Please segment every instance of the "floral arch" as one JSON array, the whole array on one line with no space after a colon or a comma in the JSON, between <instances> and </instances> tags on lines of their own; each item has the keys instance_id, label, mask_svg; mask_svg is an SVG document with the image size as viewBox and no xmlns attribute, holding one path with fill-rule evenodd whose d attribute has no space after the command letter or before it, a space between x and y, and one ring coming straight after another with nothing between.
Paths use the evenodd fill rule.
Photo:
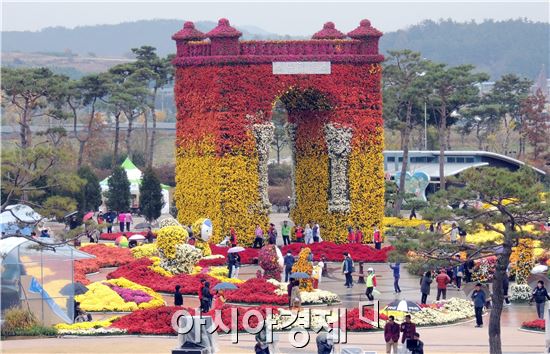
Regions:
<instances>
[{"instance_id":1,"label":"floral arch","mask_svg":"<svg viewBox=\"0 0 550 354\"><path fill-rule=\"evenodd\" d=\"M175 98L177 107L176 176L176 204L180 221L188 224L201 217L210 217L214 224L214 241L218 241L234 226L242 243L252 243L255 225L267 225L270 204L267 195L267 162L273 131L271 119L272 103L280 98L289 113L287 126L294 163L291 220L301 225L313 220L321 225L323 239L338 242L345 242L348 225L356 225L368 231L375 224L381 225L384 209L383 132L380 64L384 57L378 53L378 41L382 34L366 20L361 21L360 26L346 35L339 31L329 22L309 40L293 41L239 41L241 33L232 27L227 19L221 19L217 27L205 35L195 29L192 22L186 22L182 30L172 36L177 45L177 54L173 62L176 68Z\"/></svg>"}]
</instances>

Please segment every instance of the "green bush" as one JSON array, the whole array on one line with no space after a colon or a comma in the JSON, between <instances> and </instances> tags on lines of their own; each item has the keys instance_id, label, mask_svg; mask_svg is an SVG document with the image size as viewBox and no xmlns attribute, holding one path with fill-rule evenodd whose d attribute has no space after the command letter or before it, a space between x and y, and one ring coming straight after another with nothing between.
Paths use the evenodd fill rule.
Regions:
<instances>
[{"instance_id":1,"label":"green bush","mask_svg":"<svg viewBox=\"0 0 550 354\"><path fill-rule=\"evenodd\" d=\"M1 327L1 337L16 336L54 336L57 334L57 330L52 327L41 326L35 316L29 310L16 307L14 307L5 311L3 317L4 321Z\"/></svg>"},{"instance_id":2,"label":"green bush","mask_svg":"<svg viewBox=\"0 0 550 354\"><path fill-rule=\"evenodd\" d=\"M3 336L5 332L9 333L17 330L28 329L38 324L38 320L36 318L29 310L16 307L13 307L7 310L6 310L3 316L4 322L2 323L1 330Z\"/></svg>"},{"instance_id":3,"label":"green bush","mask_svg":"<svg viewBox=\"0 0 550 354\"><path fill-rule=\"evenodd\" d=\"M291 171L291 166L288 164L280 164L272 163L268 165L268 184L271 186L279 186L284 184L290 179Z\"/></svg>"}]
</instances>

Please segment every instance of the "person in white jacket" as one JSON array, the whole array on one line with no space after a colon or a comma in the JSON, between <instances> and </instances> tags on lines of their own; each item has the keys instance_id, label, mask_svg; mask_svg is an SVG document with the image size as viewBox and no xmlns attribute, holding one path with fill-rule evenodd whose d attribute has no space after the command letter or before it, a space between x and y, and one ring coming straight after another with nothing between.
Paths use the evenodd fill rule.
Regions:
<instances>
[{"instance_id":1,"label":"person in white jacket","mask_svg":"<svg viewBox=\"0 0 550 354\"><path fill-rule=\"evenodd\" d=\"M313 243L313 231L309 224L306 224L304 231L305 244L309 244Z\"/></svg>"}]
</instances>

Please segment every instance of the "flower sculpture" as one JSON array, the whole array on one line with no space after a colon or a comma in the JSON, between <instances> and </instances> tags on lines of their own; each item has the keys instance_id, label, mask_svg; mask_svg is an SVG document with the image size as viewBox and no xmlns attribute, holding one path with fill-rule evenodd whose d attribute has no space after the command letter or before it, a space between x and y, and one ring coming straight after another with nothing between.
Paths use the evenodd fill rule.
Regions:
<instances>
[{"instance_id":1,"label":"flower sculpture","mask_svg":"<svg viewBox=\"0 0 550 354\"><path fill-rule=\"evenodd\" d=\"M381 227L384 209L383 130L380 63L384 60L377 49L381 33L365 20L347 36L329 22L309 41L239 41L241 33L231 26L228 20L222 19L215 28L206 35L210 41L202 41L203 35L195 30L193 23L187 23L173 38L176 42L177 54L173 62L176 67L175 97L177 108L176 189L174 198L178 209L178 221L188 224L207 214L217 227L213 230L212 243L220 242L232 226L238 232L240 245L252 245L255 225L268 223L268 203L265 192L265 147L270 145L272 103L279 99L289 113L287 127L291 134L292 177L291 216L294 222L304 224L312 219L321 225L324 239L338 243L346 242L346 225L356 225L363 229L375 224ZM330 62L330 72L326 75L282 75L274 73L273 62ZM344 143L345 151L337 151L338 140Z\"/></svg>"},{"instance_id":2,"label":"flower sculpture","mask_svg":"<svg viewBox=\"0 0 550 354\"><path fill-rule=\"evenodd\" d=\"M167 226L160 229L157 234L157 247L161 258L169 260L173 260L176 256L176 246L179 244L184 244L187 240L188 236L188 232L181 226Z\"/></svg>"},{"instance_id":3,"label":"flower sculpture","mask_svg":"<svg viewBox=\"0 0 550 354\"><path fill-rule=\"evenodd\" d=\"M534 261L533 248L534 250L533 240L529 239L520 239L517 247L515 247L512 258L516 260L514 269L516 277L516 284L526 284L529 276L534 265Z\"/></svg>"},{"instance_id":4,"label":"flower sculpture","mask_svg":"<svg viewBox=\"0 0 550 354\"><path fill-rule=\"evenodd\" d=\"M279 264L278 256L276 251L277 245L265 245L260 251L258 256L259 266L263 269L264 273L264 277L267 279L274 279L280 281L281 279L281 268Z\"/></svg>"},{"instance_id":5,"label":"flower sculpture","mask_svg":"<svg viewBox=\"0 0 550 354\"><path fill-rule=\"evenodd\" d=\"M176 247L175 257L173 259L161 258L160 266L173 274L188 274L192 273L195 266L201 258L202 254L201 250L192 246L188 244L177 244Z\"/></svg>"},{"instance_id":6,"label":"flower sculpture","mask_svg":"<svg viewBox=\"0 0 550 354\"><path fill-rule=\"evenodd\" d=\"M201 218L194 222L192 226L193 234L195 238L195 246L202 251L203 256L209 256L212 254L210 246L208 242L212 235L213 227L211 219Z\"/></svg>"},{"instance_id":7,"label":"flower sculpture","mask_svg":"<svg viewBox=\"0 0 550 354\"><path fill-rule=\"evenodd\" d=\"M311 277L309 278L300 280L300 289L309 292L313 291L312 281L311 276L313 271L313 267L311 262L309 261L309 257L311 253L310 249L306 247L301 250L298 256L297 262L293 265L292 270L293 273L300 272L306 273Z\"/></svg>"}]
</instances>

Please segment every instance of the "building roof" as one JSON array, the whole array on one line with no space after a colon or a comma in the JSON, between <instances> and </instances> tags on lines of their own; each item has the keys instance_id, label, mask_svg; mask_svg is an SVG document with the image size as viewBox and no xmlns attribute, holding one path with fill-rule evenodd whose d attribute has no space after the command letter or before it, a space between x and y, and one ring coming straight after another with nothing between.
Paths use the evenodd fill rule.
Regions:
<instances>
[{"instance_id":1,"label":"building roof","mask_svg":"<svg viewBox=\"0 0 550 354\"><path fill-rule=\"evenodd\" d=\"M498 160L514 165L518 167L524 166L528 166L541 175L546 175L546 172L542 170L527 164L524 162L505 155L499 154L497 153L479 150L445 150L445 156L476 156L492 158ZM439 150L413 150L409 152L409 156L439 156ZM385 150L383 154L388 155L394 154L402 155L402 150ZM469 163L461 164L454 163L445 165L470 165L470 168L479 166L472 166L476 163ZM419 165L431 165L429 164L416 164ZM446 171L444 175L448 175ZM440 176L438 172L436 176Z\"/></svg>"},{"instance_id":2,"label":"building roof","mask_svg":"<svg viewBox=\"0 0 550 354\"><path fill-rule=\"evenodd\" d=\"M435 179L439 179L439 163L408 163L408 172L412 174L413 173L419 171L424 172L429 175L431 180ZM486 162L479 162L477 163L446 163L444 166L444 173L445 177L454 176L468 169L473 168L485 166L490 164ZM387 167L386 172L393 175L397 172L401 172L401 163L397 163L397 170L394 163L387 163Z\"/></svg>"},{"instance_id":3,"label":"building roof","mask_svg":"<svg viewBox=\"0 0 550 354\"><path fill-rule=\"evenodd\" d=\"M125 171L127 175L129 181L132 186L133 184L135 188L141 184L142 176L142 172L135 165L128 156L121 165L121 166ZM104 189L108 188L108 181L111 176L108 176L100 182L100 186ZM161 183L161 188L168 190L172 187L162 184Z\"/></svg>"}]
</instances>

